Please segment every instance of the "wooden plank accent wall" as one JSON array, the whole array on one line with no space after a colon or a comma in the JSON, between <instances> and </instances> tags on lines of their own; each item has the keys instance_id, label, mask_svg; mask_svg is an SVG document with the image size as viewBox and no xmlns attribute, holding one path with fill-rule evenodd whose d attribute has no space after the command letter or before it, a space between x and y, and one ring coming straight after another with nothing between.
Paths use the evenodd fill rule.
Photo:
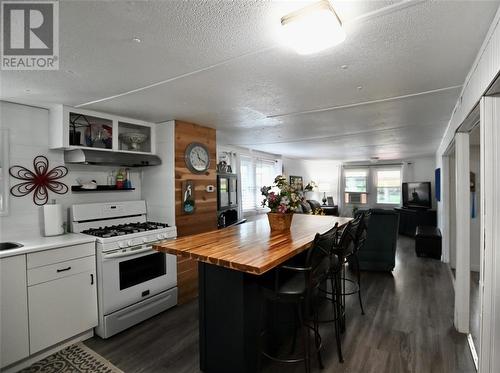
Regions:
<instances>
[{"instance_id":1,"label":"wooden plank accent wall","mask_svg":"<svg viewBox=\"0 0 500 373\"><path fill-rule=\"evenodd\" d=\"M175 121L175 211L178 237L205 232L217 229L217 199L216 192L210 193L204 191L207 185L216 186L216 130L187 122ZM198 281L197 262L192 259L178 256L177 260L178 286L178 304L185 303L198 296ZM192 142L198 142L206 145L210 154L210 168L205 174L194 174L185 166L185 148ZM182 213L182 182L191 179L194 183L195 212L191 214Z\"/></svg>"}]
</instances>

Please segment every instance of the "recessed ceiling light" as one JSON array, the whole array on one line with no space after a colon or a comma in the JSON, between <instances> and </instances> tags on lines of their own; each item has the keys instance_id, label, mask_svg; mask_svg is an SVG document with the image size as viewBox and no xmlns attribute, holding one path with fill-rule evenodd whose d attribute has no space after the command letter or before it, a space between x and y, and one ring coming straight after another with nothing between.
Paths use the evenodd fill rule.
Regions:
<instances>
[{"instance_id":1,"label":"recessed ceiling light","mask_svg":"<svg viewBox=\"0 0 500 373\"><path fill-rule=\"evenodd\" d=\"M363 88L363 86L358 86L357 88L358 90L362 90Z\"/></svg>"},{"instance_id":2,"label":"recessed ceiling light","mask_svg":"<svg viewBox=\"0 0 500 373\"><path fill-rule=\"evenodd\" d=\"M281 18L282 31L284 42L289 45L300 54L312 54L328 48L340 43L345 40L346 35L342 27L342 24L338 16L328 0L321 0L289 14Z\"/></svg>"},{"instance_id":3,"label":"recessed ceiling light","mask_svg":"<svg viewBox=\"0 0 500 373\"><path fill-rule=\"evenodd\" d=\"M348 69L348 65L341 65L341 69L345 70Z\"/></svg>"},{"instance_id":4,"label":"recessed ceiling light","mask_svg":"<svg viewBox=\"0 0 500 373\"><path fill-rule=\"evenodd\" d=\"M136 43L140 43L143 41L138 37L134 37L133 36L132 41Z\"/></svg>"},{"instance_id":5,"label":"recessed ceiling light","mask_svg":"<svg viewBox=\"0 0 500 373\"><path fill-rule=\"evenodd\" d=\"M29 89L25 89L25 93L29 93L32 91Z\"/></svg>"}]
</instances>

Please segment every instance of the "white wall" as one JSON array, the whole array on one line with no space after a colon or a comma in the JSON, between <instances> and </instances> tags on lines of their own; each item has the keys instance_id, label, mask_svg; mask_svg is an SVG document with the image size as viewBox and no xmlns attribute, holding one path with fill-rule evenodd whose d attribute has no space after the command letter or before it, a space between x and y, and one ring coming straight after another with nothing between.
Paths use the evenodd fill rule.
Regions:
<instances>
[{"instance_id":1,"label":"white wall","mask_svg":"<svg viewBox=\"0 0 500 373\"><path fill-rule=\"evenodd\" d=\"M476 182L475 203L475 212L476 210L475 218L470 218L470 260L471 270L474 271L479 272L480 266L480 146L470 146L470 171L474 173Z\"/></svg>"},{"instance_id":2,"label":"white wall","mask_svg":"<svg viewBox=\"0 0 500 373\"><path fill-rule=\"evenodd\" d=\"M407 164L403 173L403 182L431 182L432 206L435 209L437 205L435 197L435 177L436 161L434 156L427 156L429 157L415 158L417 159L406 160Z\"/></svg>"},{"instance_id":3,"label":"white wall","mask_svg":"<svg viewBox=\"0 0 500 373\"><path fill-rule=\"evenodd\" d=\"M487 35L467 76L464 82L461 94L458 99L439 147L436 153L436 163L437 167L442 167L442 157L453 141L454 135L458 128L472 111L488 88L494 80L500 70L500 8L499 8L491 25ZM447 226L446 217L444 214L444 207L441 202L437 204L438 224L444 235L448 233L443 230ZM441 179L442 185L450 181Z\"/></svg>"},{"instance_id":4,"label":"white wall","mask_svg":"<svg viewBox=\"0 0 500 373\"><path fill-rule=\"evenodd\" d=\"M318 185L321 183L327 184L329 192L326 192L326 196L332 196L335 204L339 204L340 194L340 185L339 181L340 175L341 162L332 160L303 160L287 158L283 158L283 166L284 174L288 179L290 175L295 176L301 176L303 179L304 187L308 182L313 181ZM306 196L307 199L312 199L321 202L323 196L323 192L316 191L312 192L308 192Z\"/></svg>"},{"instance_id":5,"label":"white wall","mask_svg":"<svg viewBox=\"0 0 500 373\"><path fill-rule=\"evenodd\" d=\"M163 160L161 165L143 168L142 173L142 198L146 200L148 208L148 219L152 221L166 222L171 225L175 225L175 171L174 167L175 161L175 121L170 121L161 123L156 126L156 143L157 155Z\"/></svg>"},{"instance_id":6,"label":"white wall","mask_svg":"<svg viewBox=\"0 0 500 373\"><path fill-rule=\"evenodd\" d=\"M48 150L49 132L48 128L49 110L0 101L0 128L9 129L10 137L10 165L20 165L32 169L33 158L41 154L48 158L50 168L60 165L64 165L62 150ZM27 235L31 236L40 234L42 220L40 216L41 208L33 203L31 194L24 197L16 197L10 196L10 207L9 215L0 217L0 231L3 241L6 236ZM134 191L90 193L74 193L70 191L64 195L60 195L50 192L49 199L54 199L66 208L73 204L80 203L103 202L141 199L141 170L131 169L131 181L136 190ZM94 179L100 184L106 184L108 172L113 169L117 171L118 167L74 165L67 165L69 172L67 176L60 180L70 187L77 184L75 179L80 178L88 180ZM17 184L18 180L10 177L10 186Z\"/></svg>"}]
</instances>

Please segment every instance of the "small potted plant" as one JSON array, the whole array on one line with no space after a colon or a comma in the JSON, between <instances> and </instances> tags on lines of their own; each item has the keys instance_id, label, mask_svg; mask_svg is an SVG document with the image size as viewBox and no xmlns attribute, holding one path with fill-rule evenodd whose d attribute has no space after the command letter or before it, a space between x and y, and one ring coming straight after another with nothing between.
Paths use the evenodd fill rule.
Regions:
<instances>
[{"instance_id":1,"label":"small potted plant","mask_svg":"<svg viewBox=\"0 0 500 373\"><path fill-rule=\"evenodd\" d=\"M289 230L292 222L293 214L300 202L301 198L297 191L293 189L283 176L281 174L275 178L273 186L265 186L261 188L261 194L265 197L262 203L263 207L269 207L271 211L267 213L271 230Z\"/></svg>"}]
</instances>

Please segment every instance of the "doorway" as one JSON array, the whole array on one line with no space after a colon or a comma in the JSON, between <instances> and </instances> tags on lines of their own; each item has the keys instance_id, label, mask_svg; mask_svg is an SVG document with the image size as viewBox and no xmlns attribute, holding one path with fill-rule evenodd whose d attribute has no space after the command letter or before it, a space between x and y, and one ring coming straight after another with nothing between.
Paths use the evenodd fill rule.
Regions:
<instances>
[{"instance_id":1,"label":"doorway","mask_svg":"<svg viewBox=\"0 0 500 373\"><path fill-rule=\"evenodd\" d=\"M471 209L470 214L470 272L469 321L469 331L470 333L469 342L474 361L476 365L476 370L478 367L478 361L480 329L480 264L481 256L480 252L481 238L481 214L480 197L481 187L480 183L481 177L481 160L480 127L478 122L469 133L470 186Z\"/></svg>"}]
</instances>

